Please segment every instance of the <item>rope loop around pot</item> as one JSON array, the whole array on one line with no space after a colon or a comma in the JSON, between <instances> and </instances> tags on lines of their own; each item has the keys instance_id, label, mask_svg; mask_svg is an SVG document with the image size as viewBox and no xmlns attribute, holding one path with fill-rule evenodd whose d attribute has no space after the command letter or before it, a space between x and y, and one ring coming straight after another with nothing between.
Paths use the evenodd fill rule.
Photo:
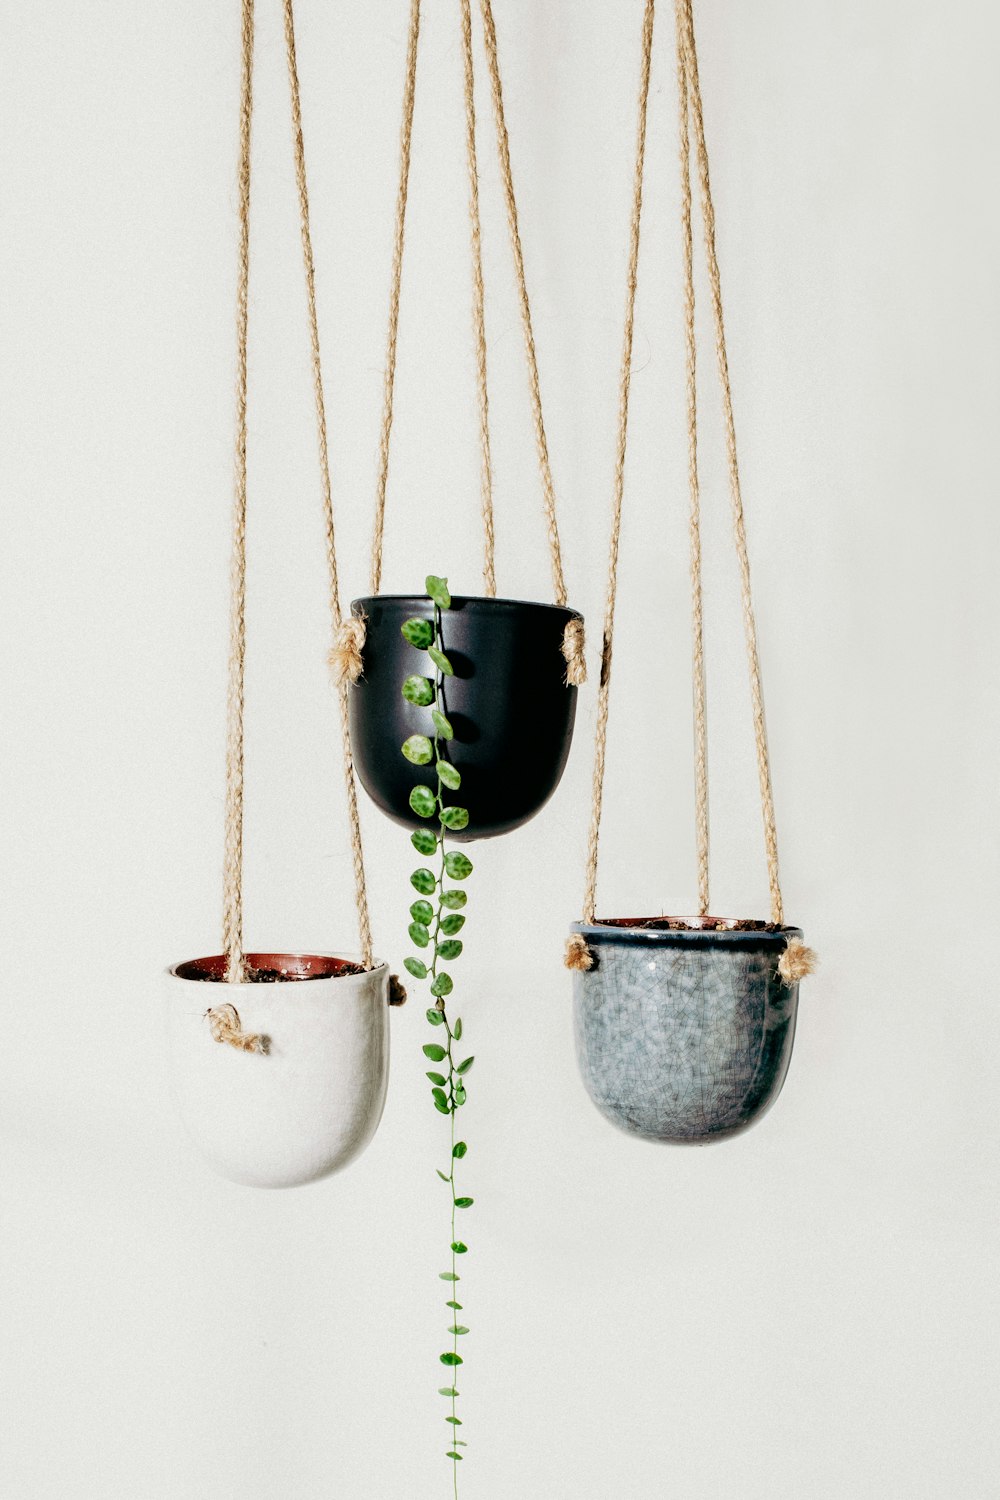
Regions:
<instances>
[{"instance_id":1,"label":"rope loop around pot","mask_svg":"<svg viewBox=\"0 0 1000 1500\"><path fill-rule=\"evenodd\" d=\"M773 794L764 712L763 693L737 451L708 158L691 0L675 0L681 175L681 216L685 295L685 336L689 490L689 531L692 610L696 831L700 915L708 913L709 897L708 753L702 608L702 589L691 173L692 142L698 172L705 248L726 439L733 532L737 555L769 887L771 922L784 925ZM626 286L626 304L619 388L618 432L614 476L601 680L599 693L583 916L588 923L594 920L605 767L626 450L627 446L632 342L640 240L647 116L656 0L646 0L643 18L635 159ZM804 961L789 957L790 970Z\"/></svg>"}]
</instances>

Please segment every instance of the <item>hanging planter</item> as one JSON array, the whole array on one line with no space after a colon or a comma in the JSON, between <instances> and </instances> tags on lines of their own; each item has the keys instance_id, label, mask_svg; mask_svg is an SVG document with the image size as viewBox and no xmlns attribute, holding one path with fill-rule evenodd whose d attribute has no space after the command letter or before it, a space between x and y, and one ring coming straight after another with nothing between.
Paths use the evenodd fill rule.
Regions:
<instances>
[{"instance_id":1,"label":"hanging planter","mask_svg":"<svg viewBox=\"0 0 1000 1500\"><path fill-rule=\"evenodd\" d=\"M406 992L373 955L356 792L347 728L346 687L339 698L361 958L295 953L245 953L243 943L244 670L246 653L247 385L250 178L253 53L253 0L243 0L243 58L240 120L237 438L231 575L222 954L179 963L168 970L164 980L168 1062L178 1111L190 1136L217 1171L239 1183L261 1187L287 1187L314 1181L344 1167L364 1149L379 1124L386 1094L389 1054L388 1005L402 1003ZM332 623L336 638L341 622L304 156L291 0L284 0L285 29L316 406Z\"/></svg>"},{"instance_id":2,"label":"hanging planter","mask_svg":"<svg viewBox=\"0 0 1000 1500\"><path fill-rule=\"evenodd\" d=\"M484 531L483 596L452 595L445 625L445 651L452 665L437 707L452 723L451 758L461 777L470 820L460 839L492 838L518 828L537 813L557 788L567 761L575 720L577 688L586 679L583 618L567 605L555 501L504 113L493 17L489 0L481 3L500 168L519 298L553 585L553 605L496 598L494 520L470 6L463 0L462 19L473 302L481 460L481 503ZM415 87L420 4L411 0L410 38L403 101L400 161L369 596L356 600L331 658L336 677L350 685L349 706L352 753L361 783L380 810L405 827L420 826L409 800L421 774L399 756L399 745L412 734L426 733L431 688L426 678L399 688L409 672L410 639L400 632L410 621L433 623L433 604L427 597L381 594L382 561ZM532 755L523 756L524 734L530 727Z\"/></svg>"},{"instance_id":3,"label":"hanging planter","mask_svg":"<svg viewBox=\"0 0 1000 1500\"><path fill-rule=\"evenodd\" d=\"M595 919L655 0L646 0L604 640L606 649L598 698L592 813L582 922L573 924L565 958L573 972L576 1052L586 1091L607 1120L642 1139L700 1145L735 1135L761 1117L781 1090L791 1060L800 981L815 964L797 928L784 925L769 754L742 505L691 0L675 0L683 207L699 916ZM708 746L703 631L690 153L694 133L723 402L733 525L739 567L772 920L709 918Z\"/></svg>"},{"instance_id":4,"label":"hanging planter","mask_svg":"<svg viewBox=\"0 0 1000 1500\"><path fill-rule=\"evenodd\" d=\"M780 1093L791 1057L798 998L798 978L786 979L781 966L790 942L801 939L799 930L765 923L696 918L621 918L574 924L572 933L585 944L592 965L574 972L574 1028L577 1058L586 1090L601 1113L621 1129L649 1140L699 1145L739 1133L763 1115Z\"/></svg>"},{"instance_id":5,"label":"hanging planter","mask_svg":"<svg viewBox=\"0 0 1000 1500\"><path fill-rule=\"evenodd\" d=\"M547 802L560 782L568 757L576 712L577 688L566 680L566 661L562 648L567 627L582 618L565 607L500 599L453 596L442 625L442 640L452 672L443 678L436 706L450 722L449 758L461 776L469 823L458 839L486 838L506 833L528 821ZM413 647L401 628L414 619L434 625L434 603L428 596L380 596L353 601L352 613L366 623L362 672L349 694L351 740L355 766L362 785L383 813L411 829L421 825L409 802L413 788L425 779L420 768L399 754L399 747L412 735L426 733L432 710L429 679L415 672ZM530 726L532 754L523 755L525 727Z\"/></svg>"},{"instance_id":6,"label":"hanging planter","mask_svg":"<svg viewBox=\"0 0 1000 1500\"><path fill-rule=\"evenodd\" d=\"M261 1187L288 1187L315 1181L345 1167L367 1146L380 1122L386 1095L389 1057L389 974L385 963L368 970L360 963L327 955L246 954L244 983L226 984L226 955L192 960L172 967L165 976L167 1045L176 1105L189 1135L218 1172L238 1183Z\"/></svg>"}]
</instances>

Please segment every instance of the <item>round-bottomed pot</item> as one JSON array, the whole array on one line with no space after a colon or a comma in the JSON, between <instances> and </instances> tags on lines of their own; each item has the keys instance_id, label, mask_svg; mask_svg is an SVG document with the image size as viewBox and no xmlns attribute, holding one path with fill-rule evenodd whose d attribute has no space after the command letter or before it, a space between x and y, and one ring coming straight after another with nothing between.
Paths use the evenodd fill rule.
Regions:
<instances>
[{"instance_id":1,"label":"round-bottomed pot","mask_svg":"<svg viewBox=\"0 0 1000 1500\"><path fill-rule=\"evenodd\" d=\"M572 931L583 936L594 962L590 971L574 971L574 1026L577 1056L586 1089L600 1112L617 1127L648 1140L681 1144L704 1144L738 1134L760 1118L777 1098L789 1067L797 1012L798 984L784 982L777 965L790 939L802 937L799 928L713 918L620 918L574 924Z\"/></svg>"},{"instance_id":2,"label":"round-bottomed pot","mask_svg":"<svg viewBox=\"0 0 1000 1500\"><path fill-rule=\"evenodd\" d=\"M468 829L448 837L461 840L498 836L521 826L539 811L559 785L570 750L578 690L567 683L562 644L567 622L581 618L575 611L557 606L500 599L452 596L452 606L440 617L444 647L455 673L445 680L442 708L454 728L454 739L447 743L447 757L462 775L462 786L452 799L469 810ZM414 767L401 753L401 745L411 734L434 734L429 711L403 700L400 687L410 674L432 675L434 669L425 653L411 646L399 632L407 618L433 619L433 605L427 597L386 595L354 600L351 613L366 620L362 675L349 692L350 735L355 766L365 791L386 815L409 829L428 826L408 805L412 787L433 780L433 767Z\"/></svg>"},{"instance_id":3,"label":"round-bottomed pot","mask_svg":"<svg viewBox=\"0 0 1000 1500\"><path fill-rule=\"evenodd\" d=\"M247 1186L286 1187L312 1182L339 1170L358 1156L372 1139L384 1109L389 1063L388 966L382 963L367 971L355 960L324 955L247 954L245 963L260 977L244 984L225 984L225 957L218 955L175 965L165 975L165 1013L169 1063L177 1108L188 1133L213 1166L225 1177ZM261 1036L266 1051L246 1051L213 1039L209 1009L233 1005L243 1033Z\"/></svg>"}]
</instances>

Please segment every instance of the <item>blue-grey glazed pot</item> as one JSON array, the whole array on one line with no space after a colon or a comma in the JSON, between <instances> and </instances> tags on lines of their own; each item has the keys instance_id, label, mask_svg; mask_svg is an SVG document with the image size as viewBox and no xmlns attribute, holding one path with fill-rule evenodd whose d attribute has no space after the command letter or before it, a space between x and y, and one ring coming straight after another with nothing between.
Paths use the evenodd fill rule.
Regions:
<instances>
[{"instance_id":1,"label":"blue-grey glazed pot","mask_svg":"<svg viewBox=\"0 0 1000 1500\"><path fill-rule=\"evenodd\" d=\"M802 936L798 928L707 918L624 918L573 924L572 932L583 935L594 961L590 971L574 971L574 1026L578 1061L587 1091L600 1112L620 1129L649 1140L680 1144L704 1144L740 1133L760 1117L775 1100L784 1082L792 1050L799 986L783 981L777 964L790 938Z\"/></svg>"}]
</instances>

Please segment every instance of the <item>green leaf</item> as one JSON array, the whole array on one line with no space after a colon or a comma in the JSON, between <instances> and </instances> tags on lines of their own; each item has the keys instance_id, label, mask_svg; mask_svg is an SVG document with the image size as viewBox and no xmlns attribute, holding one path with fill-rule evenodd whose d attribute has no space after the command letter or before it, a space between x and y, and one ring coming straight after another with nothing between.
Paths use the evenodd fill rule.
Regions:
<instances>
[{"instance_id":1,"label":"green leaf","mask_svg":"<svg viewBox=\"0 0 1000 1500\"><path fill-rule=\"evenodd\" d=\"M401 625L401 634L410 644L419 649L425 649L434 641L434 626L430 621L418 618L410 618Z\"/></svg>"},{"instance_id":2,"label":"green leaf","mask_svg":"<svg viewBox=\"0 0 1000 1500\"><path fill-rule=\"evenodd\" d=\"M469 1332L469 1328L463 1325L453 1324L448 1331L453 1335L458 1336L467 1335Z\"/></svg>"},{"instance_id":3,"label":"green leaf","mask_svg":"<svg viewBox=\"0 0 1000 1500\"><path fill-rule=\"evenodd\" d=\"M439 1388L439 1394L444 1396L453 1398L458 1396L459 1392L453 1387L448 1387L444 1388Z\"/></svg>"},{"instance_id":4,"label":"green leaf","mask_svg":"<svg viewBox=\"0 0 1000 1500\"><path fill-rule=\"evenodd\" d=\"M447 1115L451 1113L451 1109L447 1102L443 1102L437 1099L433 1101L436 1109L440 1112Z\"/></svg>"},{"instance_id":5,"label":"green leaf","mask_svg":"<svg viewBox=\"0 0 1000 1500\"><path fill-rule=\"evenodd\" d=\"M438 1177L444 1182L447 1183L451 1182L451 1178L445 1174L439 1169L436 1169Z\"/></svg>"},{"instance_id":6,"label":"green leaf","mask_svg":"<svg viewBox=\"0 0 1000 1500\"><path fill-rule=\"evenodd\" d=\"M426 1011L426 1018L431 1025L440 1025L444 1023L445 1016L440 1009L436 1007L432 1007Z\"/></svg>"},{"instance_id":7,"label":"green leaf","mask_svg":"<svg viewBox=\"0 0 1000 1500\"><path fill-rule=\"evenodd\" d=\"M436 772L441 783L451 790L457 790L461 785L461 776L457 769L448 762L439 759L436 763Z\"/></svg>"},{"instance_id":8,"label":"green leaf","mask_svg":"<svg viewBox=\"0 0 1000 1500\"><path fill-rule=\"evenodd\" d=\"M468 1247L463 1243L459 1241L456 1241L451 1244L452 1251L457 1254L462 1254L467 1253Z\"/></svg>"},{"instance_id":9,"label":"green leaf","mask_svg":"<svg viewBox=\"0 0 1000 1500\"><path fill-rule=\"evenodd\" d=\"M440 1362L445 1365L451 1367L458 1366L464 1363L462 1357L455 1353L449 1351L440 1355Z\"/></svg>"},{"instance_id":10,"label":"green leaf","mask_svg":"<svg viewBox=\"0 0 1000 1500\"><path fill-rule=\"evenodd\" d=\"M418 816L426 818L433 816L437 805L436 797L433 791L425 785L421 784L412 788L409 797L409 804L411 808Z\"/></svg>"},{"instance_id":11,"label":"green leaf","mask_svg":"<svg viewBox=\"0 0 1000 1500\"><path fill-rule=\"evenodd\" d=\"M425 707L431 705L435 700L435 688L433 682L427 677L417 674L412 674L404 680L401 689L402 696L405 700L419 707Z\"/></svg>"},{"instance_id":12,"label":"green leaf","mask_svg":"<svg viewBox=\"0 0 1000 1500\"><path fill-rule=\"evenodd\" d=\"M460 1159L466 1156L468 1149L467 1144L463 1141L458 1141L453 1150L453 1157Z\"/></svg>"},{"instance_id":13,"label":"green leaf","mask_svg":"<svg viewBox=\"0 0 1000 1500\"><path fill-rule=\"evenodd\" d=\"M446 917L441 921L440 928L441 932L447 936L452 936L456 934L461 930L465 923L466 918L462 915L455 914ZM412 906L410 915L414 914Z\"/></svg>"},{"instance_id":14,"label":"green leaf","mask_svg":"<svg viewBox=\"0 0 1000 1500\"><path fill-rule=\"evenodd\" d=\"M440 957L446 961L450 961L459 957L464 949L461 940L455 939L448 939L437 946L437 952Z\"/></svg>"},{"instance_id":15,"label":"green leaf","mask_svg":"<svg viewBox=\"0 0 1000 1500\"><path fill-rule=\"evenodd\" d=\"M460 1454L453 1450L446 1451L446 1456L451 1459L459 1461L463 1460L463 1455Z\"/></svg>"},{"instance_id":16,"label":"green leaf","mask_svg":"<svg viewBox=\"0 0 1000 1500\"><path fill-rule=\"evenodd\" d=\"M461 1063L459 1065L456 1071L461 1075L467 1073L472 1067L475 1059L474 1055L467 1058Z\"/></svg>"},{"instance_id":17,"label":"green leaf","mask_svg":"<svg viewBox=\"0 0 1000 1500\"><path fill-rule=\"evenodd\" d=\"M446 1056L446 1049L435 1043L428 1043L423 1046L422 1050L425 1056L432 1062L441 1062Z\"/></svg>"},{"instance_id":18,"label":"green leaf","mask_svg":"<svg viewBox=\"0 0 1000 1500\"><path fill-rule=\"evenodd\" d=\"M445 870L449 877L459 880L465 880L473 870L473 865L470 859L460 851L451 851L445 855Z\"/></svg>"},{"instance_id":19,"label":"green leaf","mask_svg":"<svg viewBox=\"0 0 1000 1500\"><path fill-rule=\"evenodd\" d=\"M453 1425L464 1425L461 1419L456 1416L447 1415L445 1419L448 1422Z\"/></svg>"},{"instance_id":20,"label":"green leaf","mask_svg":"<svg viewBox=\"0 0 1000 1500\"><path fill-rule=\"evenodd\" d=\"M460 1081L455 1088L455 1104L456 1108L461 1107L466 1101L467 1095L464 1087Z\"/></svg>"},{"instance_id":21,"label":"green leaf","mask_svg":"<svg viewBox=\"0 0 1000 1500\"><path fill-rule=\"evenodd\" d=\"M451 597L448 588L447 579L433 575L427 575L425 582L425 589L429 597L442 609L446 610L451 608Z\"/></svg>"},{"instance_id":22,"label":"green leaf","mask_svg":"<svg viewBox=\"0 0 1000 1500\"><path fill-rule=\"evenodd\" d=\"M428 946L430 939L430 935L427 927L421 923L413 922L408 926L408 935L416 947L423 948Z\"/></svg>"},{"instance_id":23,"label":"green leaf","mask_svg":"<svg viewBox=\"0 0 1000 1500\"><path fill-rule=\"evenodd\" d=\"M461 890L450 890L441 892L440 901L442 906L451 909L463 908L467 903L468 897L466 892Z\"/></svg>"},{"instance_id":24,"label":"green leaf","mask_svg":"<svg viewBox=\"0 0 1000 1500\"><path fill-rule=\"evenodd\" d=\"M446 1084L447 1080L442 1074L432 1071L427 1071L426 1076L433 1084L442 1086Z\"/></svg>"},{"instance_id":25,"label":"green leaf","mask_svg":"<svg viewBox=\"0 0 1000 1500\"><path fill-rule=\"evenodd\" d=\"M456 1282L461 1278L453 1272L446 1272L444 1273L439 1273L439 1279L450 1282Z\"/></svg>"},{"instance_id":26,"label":"green leaf","mask_svg":"<svg viewBox=\"0 0 1000 1500\"><path fill-rule=\"evenodd\" d=\"M453 727L447 717L435 707L431 714L432 720L439 736L446 740L451 740L454 736Z\"/></svg>"},{"instance_id":27,"label":"green leaf","mask_svg":"<svg viewBox=\"0 0 1000 1500\"><path fill-rule=\"evenodd\" d=\"M474 1201L473 1197L459 1197L454 1200L456 1208L467 1208L473 1205Z\"/></svg>"},{"instance_id":28,"label":"green leaf","mask_svg":"<svg viewBox=\"0 0 1000 1500\"><path fill-rule=\"evenodd\" d=\"M444 997L451 993L453 989L453 982L450 976L446 972L441 972L435 979L430 988L431 994L437 997Z\"/></svg>"},{"instance_id":29,"label":"green leaf","mask_svg":"<svg viewBox=\"0 0 1000 1500\"><path fill-rule=\"evenodd\" d=\"M443 1089L439 1087L432 1088L433 1097L438 1104L447 1106L447 1097Z\"/></svg>"},{"instance_id":30,"label":"green leaf","mask_svg":"<svg viewBox=\"0 0 1000 1500\"><path fill-rule=\"evenodd\" d=\"M462 1035L462 1022L461 1017L457 1017L454 1024L453 1033L455 1040L460 1040Z\"/></svg>"},{"instance_id":31,"label":"green leaf","mask_svg":"<svg viewBox=\"0 0 1000 1500\"><path fill-rule=\"evenodd\" d=\"M425 900L419 900L411 904L409 911L412 920L427 926L434 920L434 910L430 903Z\"/></svg>"},{"instance_id":32,"label":"green leaf","mask_svg":"<svg viewBox=\"0 0 1000 1500\"><path fill-rule=\"evenodd\" d=\"M469 822L468 810L458 806L449 806L441 809L439 816L441 824L452 831L459 831L467 827Z\"/></svg>"},{"instance_id":33,"label":"green leaf","mask_svg":"<svg viewBox=\"0 0 1000 1500\"><path fill-rule=\"evenodd\" d=\"M437 884L436 878L432 871L425 867L412 872L410 879L411 885L420 893L426 895L433 893Z\"/></svg>"},{"instance_id":34,"label":"green leaf","mask_svg":"<svg viewBox=\"0 0 1000 1500\"><path fill-rule=\"evenodd\" d=\"M455 1310L463 1310L462 1305L453 1299L446 1302L446 1306Z\"/></svg>"},{"instance_id":35,"label":"green leaf","mask_svg":"<svg viewBox=\"0 0 1000 1500\"><path fill-rule=\"evenodd\" d=\"M436 646L431 645L427 649L427 653L435 665L444 675L449 676L454 675L453 667L447 655Z\"/></svg>"},{"instance_id":36,"label":"green leaf","mask_svg":"<svg viewBox=\"0 0 1000 1500\"><path fill-rule=\"evenodd\" d=\"M404 961L404 966L411 975L418 979L425 979L428 974L427 966L419 959L411 957L407 957Z\"/></svg>"},{"instance_id":37,"label":"green leaf","mask_svg":"<svg viewBox=\"0 0 1000 1500\"><path fill-rule=\"evenodd\" d=\"M411 843L417 852L425 856L433 855L438 847L438 834L430 829L418 829L411 834Z\"/></svg>"},{"instance_id":38,"label":"green leaf","mask_svg":"<svg viewBox=\"0 0 1000 1500\"><path fill-rule=\"evenodd\" d=\"M418 765L424 765L430 762L434 754L432 742L427 736L420 734L415 734L408 737L401 747L403 755L412 763Z\"/></svg>"}]
</instances>

